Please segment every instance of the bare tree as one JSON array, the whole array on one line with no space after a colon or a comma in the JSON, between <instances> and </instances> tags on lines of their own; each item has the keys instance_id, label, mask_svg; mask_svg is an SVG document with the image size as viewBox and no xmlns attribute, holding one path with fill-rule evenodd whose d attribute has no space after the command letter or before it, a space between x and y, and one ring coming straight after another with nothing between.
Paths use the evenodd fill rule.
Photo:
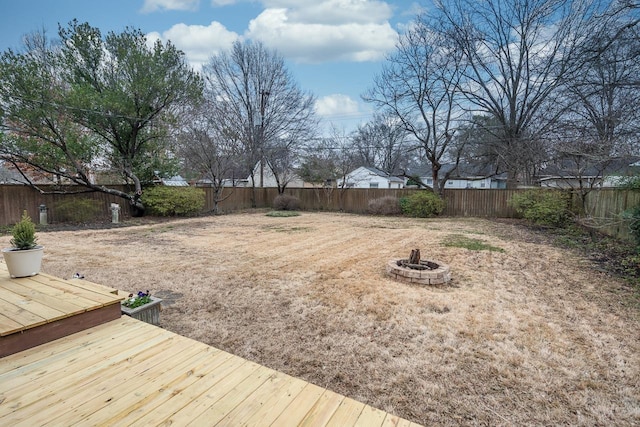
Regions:
<instances>
[{"instance_id":1,"label":"bare tree","mask_svg":"<svg viewBox=\"0 0 640 427\"><path fill-rule=\"evenodd\" d=\"M282 140L272 141L265 155L265 160L276 182L279 194L283 194L285 190L295 179L299 177L295 171L299 161L299 145L298 141L292 140Z\"/></svg>"},{"instance_id":2,"label":"bare tree","mask_svg":"<svg viewBox=\"0 0 640 427\"><path fill-rule=\"evenodd\" d=\"M314 97L298 88L285 66L283 57L275 51L267 49L262 43L236 42L230 51L221 53L213 57L203 70L206 84L206 95L216 112L213 117L224 117L231 125L229 132L243 144L245 166L252 179L254 206L256 181L262 186L264 182L264 172L271 149L282 154L280 141L289 141L287 148L292 148L313 136L317 122L314 113ZM255 171L255 165L259 165L259 172Z\"/></svg>"},{"instance_id":3,"label":"bare tree","mask_svg":"<svg viewBox=\"0 0 640 427\"><path fill-rule=\"evenodd\" d=\"M409 143L407 132L400 122L392 115L375 114L370 122L358 127L351 138L352 144L358 163L362 166L372 166L390 175L400 174L407 168Z\"/></svg>"},{"instance_id":4,"label":"bare tree","mask_svg":"<svg viewBox=\"0 0 640 427\"><path fill-rule=\"evenodd\" d=\"M456 124L462 112L458 103L460 97L459 86L461 58L442 35L436 32L431 22L424 16L419 16L408 31L400 37L395 52L388 57L381 74L376 77L373 87L362 98L396 118L410 137L416 141L414 149L418 150L431 165L434 193L441 194L447 178L439 173L451 145Z\"/></svg>"},{"instance_id":5,"label":"bare tree","mask_svg":"<svg viewBox=\"0 0 640 427\"><path fill-rule=\"evenodd\" d=\"M563 94L568 101L568 106L556 130L557 140L553 147L554 155L553 159L558 176L564 179L564 184L579 195L584 211L587 194L602 185L602 180L610 167L619 159L639 154L640 110L640 86L637 81L640 70L640 32L636 26L605 37L599 32L596 40L590 39L586 46L595 47L601 51L600 55L590 58L581 72L563 86ZM606 46L601 49L596 46Z\"/></svg>"},{"instance_id":6,"label":"bare tree","mask_svg":"<svg viewBox=\"0 0 640 427\"><path fill-rule=\"evenodd\" d=\"M532 144L539 145L548 130L562 112L562 108L549 108L558 88L566 78L575 75L584 62L580 55L583 41L606 8L606 3L597 0L452 0L437 2L440 32L453 42L456 50L464 56L465 67L459 87L474 113L490 116L495 127L485 129L502 148L500 154L508 175L508 186L514 187L520 179L521 184L532 184L537 156L531 157L525 154L537 151Z\"/></svg>"},{"instance_id":7,"label":"bare tree","mask_svg":"<svg viewBox=\"0 0 640 427\"><path fill-rule=\"evenodd\" d=\"M213 189L212 197L213 206L212 213L218 213L218 205L232 194L235 184L234 175L237 171L241 155L240 143L233 132L228 132L230 125L226 117L211 117L216 110L210 107L208 101L194 107L185 116L185 123L183 129L176 137L179 155L184 159L185 168L196 172L201 179L209 184ZM223 190L231 186L225 195ZM227 185L230 179L231 185Z\"/></svg>"},{"instance_id":8,"label":"bare tree","mask_svg":"<svg viewBox=\"0 0 640 427\"><path fill-rule=\"evenodd\" d=\"M329 207L334 194L338 195L339 210L343 210L343 194L350 188L347 181L347 175L357 167L358 163L353 151L350 139L344 130L333 127L329 136L315 141L305 148L301 165L298 169L298 174L306 181L314 184L316 193L319 201Z\"/></svg>"}]
</instances>

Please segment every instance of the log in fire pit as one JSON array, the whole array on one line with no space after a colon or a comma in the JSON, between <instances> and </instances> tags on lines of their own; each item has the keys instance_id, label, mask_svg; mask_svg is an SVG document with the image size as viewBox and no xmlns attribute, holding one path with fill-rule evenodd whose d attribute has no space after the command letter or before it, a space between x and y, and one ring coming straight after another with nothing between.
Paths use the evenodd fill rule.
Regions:
<instances>
[{"instance_id":1,"label":"log in fire pit","mask_svg":"<svg viewBox=\"0 0 640 427\"><path fill-rule=\"evenodd\" d=\"M449 282L451 278L449 266L433 260L421 260L420 249L413 249L408 259L392 260L387 263L387 273L395 279L406 282L427 285L437 285Z\"/></svg>"}]
</instances>

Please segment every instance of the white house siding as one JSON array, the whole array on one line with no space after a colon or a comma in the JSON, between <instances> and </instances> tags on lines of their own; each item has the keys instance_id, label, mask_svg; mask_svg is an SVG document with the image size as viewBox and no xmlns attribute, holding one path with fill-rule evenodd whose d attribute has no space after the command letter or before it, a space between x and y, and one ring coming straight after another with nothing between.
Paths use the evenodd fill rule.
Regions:
<instances>
[{"instance_id":1,"label":"white house siding","mask_svg":"<svg viewBox=\"0 0 640 427\"><path fill-rule=\"evenodd\" d=\"M488 189L492 188L492 178L483 178L481 179L448 179L445 185L445 188L450 189ZM432 186L433 184L433 179L429 177L421 177L421 181L427 185Z\"/></svg>"},{"instance_id":2,"label":"white house siding","mask_svg":"<svg viewBox=\"0 0 640 427\"><path fill-rule=\"evenodd\" d=\"M365 167L360 167L349 173L345 178L346 184L347 187L356 188L374 188L387 189L391 188L399 189L404 188L404 182L402 179L395 177L390 177L381 175L373 170ZM342 181L339 181L337 185L342 186Z\"/></svg>"},{"instance_id":3,"label":"white house siding","mask_svg":"<svg viewBox=\"0 0 640 427\"><path fill-rule=\"evenodd\" d=\"M261 180L260 163L258 162L254 169L254 174L256 182L256 187L261 187L274 188L278 186L275 177L270 168L266 164L263 170L262 179L262 186L261 184ZM304 187L304 181L299 177L291 172L292 176L288 178L287 188L300 188ZM250 175L245 182L247 182L246 186L252 187L252 179Z\"/></svg>"}]
</instances>

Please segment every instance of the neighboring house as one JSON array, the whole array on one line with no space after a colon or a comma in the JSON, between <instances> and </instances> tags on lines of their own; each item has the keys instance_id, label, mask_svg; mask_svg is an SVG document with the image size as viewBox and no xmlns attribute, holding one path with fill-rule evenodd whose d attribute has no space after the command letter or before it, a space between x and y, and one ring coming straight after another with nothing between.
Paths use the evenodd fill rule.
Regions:
<instances>
[{"instance_id":1,"label":"neighboring house","mask_svg":"<svg viewBox=\"0 0 640 427\"><path fill-rule=\"evenodd\" d=\"M353 171L346 175L344 180L338 180L338 187L355 188L372 188L395 189L402 189L405 185L405 179L394 176L391 176L380 170L372 167L361 166Z\"/></svg>"},{"instance_id":2,"label":"neighboring house","mask_svg":"<svg viewBox=\"0 0 640 427\"><path fill-rule=\"evenodd\" d=\"M266 163L261 172L261 162L258 162L254 168L253 174L256 180L255 185L257 187L267 187L276 188L278 187L276 179L270 167ZM286 177L287 183L286 188L301 188L305 186L304 180L294 172L290 170ZM253 181L251 175L246 180L246 187L253 187Z\"/></svg>"},{"instance_id":3,"label":"neighboring house","mask_svg":"<svg viewBox=\"0 0 640 427\"><path fill-rule=\"evenodd\" d=\"M466 164L460 164L457 169L451 172L455 168L455 163L443 164L439 172L439 179L442 179L447 173L452 172L444 187L446 189L502 189L506 188L506 174L493 174L489 167L485 166L477 166ZM432 170L430 166L412 170L406 174L410 176L416 176L420 179L422 183L428 186L433 186Z\"/></svg>"},{"instance_id":4,"label":"neighboring house","mask_svg":"<svg viewBox=\"0 0 640 427\"><path fill-rule=\"evenodd\" d=\"M74 185L69 179L53 174L43 172L35 168L25 164L21 164L22 173L18 171L14 165L6 161L0 161L0 184L8 184L27 185L30 183L38 185Z\"/></svg>"},{"instance_id":5,"label":"neighboring house","mask_svg":"<svg viewBox=\"0 0 640 427\"><path fill-rule=\"evenodd\" d=\"M27 183L23 176L9 164L2 161L0 161L0 184L13 184L11 185L18 184L27 184Z\"/></svg>"},{"instance_id":6,"label":"neighboring house","mask_svg":"<svg viewBox=\"0 0 640 427\"><path fill-rule=\"evenodd\" d=\"M558 164L552 164L540 171L539 178L540 186L546 188L568 189L587 188L612 188L619 187L624 181L625 176L637 175L640 170L640 162L638 157L629 157L622 159L613 159L586 165L578 165L573 161L566 159Z\"/></svg>"}]
</instances>

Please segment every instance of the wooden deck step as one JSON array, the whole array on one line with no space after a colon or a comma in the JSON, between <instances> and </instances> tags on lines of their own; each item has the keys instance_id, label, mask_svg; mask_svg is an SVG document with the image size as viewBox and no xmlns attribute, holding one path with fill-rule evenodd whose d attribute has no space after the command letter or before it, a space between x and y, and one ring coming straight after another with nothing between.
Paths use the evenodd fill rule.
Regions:
<instances>
[{"instance_id":1,"label":"wooden deck step","mask_svg":"<svg viewBox=\"0 0 640 427\"><path fill-rule=\"evenodd\" d=\"M10 278L5 263L0 263L0 357L6 356L115 319L120 317L120 302L122 298L110 288L81 280L72 281L61 279L42 273L34 276L22 278Z\"/></svg>"}]
</instances>

